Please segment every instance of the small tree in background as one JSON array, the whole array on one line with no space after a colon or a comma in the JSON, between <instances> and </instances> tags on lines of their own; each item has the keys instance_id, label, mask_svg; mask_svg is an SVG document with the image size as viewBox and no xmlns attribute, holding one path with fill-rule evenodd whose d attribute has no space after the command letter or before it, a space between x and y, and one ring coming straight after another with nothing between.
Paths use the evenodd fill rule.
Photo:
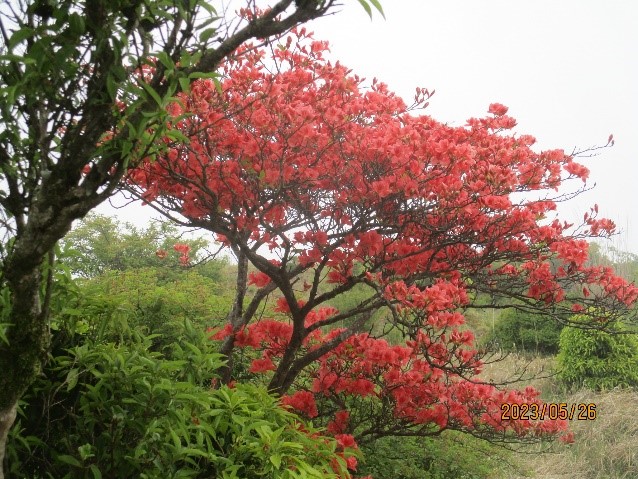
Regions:
<instances>
[{"instance_id":1,"label":"small tree in background","mask_svg":"<svg viewBox=\"0 0 638 479\"><path fill-rule=\"evenodd\" d=\"M175 249L175 245L188 245L189 263L208 259L213 256L208 250L208 242L201 238L189 238L168 222L153 222L146 228L139 228L127 223L123 224L115 219L100 215L90 214L71 231L67 234L61 243L61 247L65 251L64 262L75 276L86 278L92 278L107 272L123 271L150 267L154 268L159 267L178 266L183 263L179 258L184 255ZM221 261L216 264L211 264L210 270L215 266L222 267Z\"/></svg>"},{"instance_id":2,"label":"small tree in background","mask_svg":"<svg viewBox=\"0 0 638 479\"><path fill-rule=\"evenodd\" d=\"M515 352L524 352L540 354L557 354L559 347L559 339L563 324L552 317L535 314L530 314L519 310L509 309L502 312L493 330L489 331L483 340L484 343L493 345L501 350Z\"/></svg>"},{"instance_id":3,"label":"small tree in background","mask_svg":"<svg viewBox=\"0 0 638 479\"><path fill-rule=\"evenodd\" d=\"M618 387L638 387L638 337L627 329L622 323L617 323L610 331L569 327L564 328L560 335L560 351L557 358L558 372L558 378L570 387L584 387L596 390L606 390ZM587 322L587 318L578 315L573 321L580 322Z\"/></svg>"},{"instance_id":4,"label":"small tree in background","mask_svg":"<svg viewBox=\"0 0 638 479\"><path fill-rule=\"evenodd\" d=\"M473 335L463 328L462 308L474 308L478 296L488 297L496 304L534 311L556 318L595 306L611 322L626 312L638 295L638 289L616 276L610 268L587 266L587 237L606 236L615 230L612 221L597 218L595 207L577 227L552 218L558 202L571 196L551 195L566 180L586 180L589 171L561 150L533 152L533 137L508 133L515 123L501 104L490 105L488 118L470 119L465 127L450 127L413 111L426 106L431 93L419 88L411 108L375 79L369 86L339 63L333 65L323 57L328 47L301 30L267 50L248 47L243 54L225 63L220 87L205 79L169 106L169 129L190 139L186 144L165 137L166 152L141 164L129 174L130 190L177 222L209 230L238 257L237 293L227 326L214 334L231 363L222 378L231 382L234 350L253 349L259 356L249 367L254 374L263 374L270 390L285 396L283 402L310 417L322 416L332 433L369 441L392 434L423 436L439 434L442 429L458 429L491 438L536 437L562 429L563 422L501 421L501 403L539 402L536 390L505 392L476 380L482 364L473 347ZM331 303L356 288L361 299L339 311ZM277 303L272 315L264 318L260 305L273 294ZM392 329L403 342L391 344L381 336ZM381 321L384 330L378 335L369 334ZM254 296L247 295L248 283L258 288ZM249 274L248 263L259 271Z\"/></svg>"}]
</instances>

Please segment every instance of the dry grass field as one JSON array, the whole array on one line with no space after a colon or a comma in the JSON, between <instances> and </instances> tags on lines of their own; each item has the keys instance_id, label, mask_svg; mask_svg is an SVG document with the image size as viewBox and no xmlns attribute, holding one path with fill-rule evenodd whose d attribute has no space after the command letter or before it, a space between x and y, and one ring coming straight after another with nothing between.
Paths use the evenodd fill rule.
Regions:
<instances>
[{"instance_id":1,"label":"dry grass field","mask_svg":"<svg viewBox=\"0 0 638 479\"><path fill-rule=\"evenodd\" d=\"M487 378L497 381L510 379L523 373L528 377L534 376L537 378L521 382L522 387L529 384L543 391L543 399L549 402L568 403L596 403L596 419L592 421L571 420L571 428L575 435L575 443L568 445L557 442L547 449L547 445L528 445L512 455L512 460L517 466L503 476L507 479L535 478L540 479L631 479L638 478L638 390L614 390L602 392L583 390L572 392L563 390L552 378L553 362L551 358L526 358L515 355L511 355L502 361L486 366L483 375Z\"/></svg>"}]
</instances>

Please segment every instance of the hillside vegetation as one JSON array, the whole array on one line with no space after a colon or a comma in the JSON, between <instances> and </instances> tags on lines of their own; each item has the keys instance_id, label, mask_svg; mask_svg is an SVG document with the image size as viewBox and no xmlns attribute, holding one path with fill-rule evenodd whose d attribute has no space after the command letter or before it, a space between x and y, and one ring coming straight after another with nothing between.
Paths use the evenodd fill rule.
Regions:
<instances>
[{"instance_id":1,"label":"hillside vegetation","mask_svg":"<svg viewBox=\"0 0 638 479\"><path fill-rule=\"evenodd\" d=\"M237 265L230 260L210 258L208 243L201 239L186 239L175 228L159 224L142 231L101 216L89 218L68 236L60 253L62 260L52 301L53 354L43 377L34 384L23 403L8 453L12 466L9 477L20 477L26 471L36 479L54 473L68 478L103 477L106 473L128 478L128 471L147 471L148 477L160 477L170 469L176 477L205 477L209 474L244 471L239 477L288 477L286 463L308 468L308 477L331 477L326 465L331 459L343 468L357 466L357 473L380 479L517 479L528 478L563 479L627 479L638 474L638 419L632 414L638 391L604 383L599 390L582 389L561 379L557 357L562 327L537 317L520 316L511 310L477 309L467 312L468 327L485 349L484 366L478 380L522 388L533 385L547 403L595 404L596 419L570 421L574 442L490 442L451 430L427 437L389 437L363 442L358 450L339 439L325 438L325 450L289 448L287 440L307 441L305 432L325 422L303 420L278 409L261 388L259 376L248 366L259 357L247 350L235 359L233 376L247 384L239 389L215 389L222 365L218 342L209 339L207 331L221 329L233 304L233 291ZM337 308L352 308L366 295L356 287L330 305ZM275 297L263 302L262 317L279 316ZM384 334L387 311L375 312L374 334ZM184 248L173 244L186 245L192 260L186 268L181 258ZM627 270L638 271L631 259L623 265ZM282 434L277 453L274 434ZM254 295L258 288L251 286L246 294ZM241 415L232 411L241 403ZM159 420L165 409L173 412ZM333 423L326 431L335 431Z\"/></svg>"}]
</instances>

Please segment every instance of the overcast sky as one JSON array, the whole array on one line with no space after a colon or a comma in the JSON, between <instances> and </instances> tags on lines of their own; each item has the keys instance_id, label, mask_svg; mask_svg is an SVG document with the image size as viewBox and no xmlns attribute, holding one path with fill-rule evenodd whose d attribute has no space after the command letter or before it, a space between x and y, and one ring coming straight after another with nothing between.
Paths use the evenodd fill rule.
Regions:
<instances>
[{"instance_id":1,"label":"overcast sky","mask_svg":"<svg viewBox=\"0 0 638 479\"><path fill-rule=\"evenodd\" d=\"M576 221L595 203L599 204L601 215L615 220L622 232L613 243L621 249L638 253L638 71L638 1L629 0L381 0L387 19L375 14L371 21L356 0L344 0L345 4L335 15L315 21L307 26L318 39L329 40L333 57L368 79L376 77L410 102L416 86L437 90L426 112L439 121L462 126L468 118L483 115L491 102L504 103L518 121L517 132L536 136L538 149L562 148L569 151L605 144L610 133L614 134L615 146L601 151L597 157L580 159L591 171L589 185L597 184L593 190L560 207L561 218Z\"/></svg>"},{"instance_id":2,"label":"overcast sky","mask_svg":"<svg viewBox=\"0 0 638 479\"><path fill-rule=\"evenodd\" d=\"M597 184L592 191L560 208L561 217L570 220L580 219L592 204L599 203L601 215L612 218L623 232L614 240L618 247L638 253L638 89L638 3L634 0L382 0L386 21L377 14L371 22L356 1L346 0L340 12L332 17L315 22L311 27L317 38L329 40L333 56L362 76L379 78L409 102L417 86L437 90L426 113L441 121L462 126L469 117L483 115L491 102L504 103L518 121L517 132L531 134L537 138L539 149L562 148L569 152L605 144L610 133L614 133L615 147L603 150L597 157L580 160L591 170L589 185Z\"/></svg>"}]
</instances>

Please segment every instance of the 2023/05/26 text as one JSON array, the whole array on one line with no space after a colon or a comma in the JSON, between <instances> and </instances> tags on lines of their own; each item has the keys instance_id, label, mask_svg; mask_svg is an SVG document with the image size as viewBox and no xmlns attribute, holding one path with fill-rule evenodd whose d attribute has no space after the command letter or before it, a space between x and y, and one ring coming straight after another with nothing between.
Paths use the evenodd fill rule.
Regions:
<instances>
[{"instance_id":1,"label":"2023/05/26 text","mask_svg":"<svg viewBox=\"0 0 638 479\"><path fill-rule=\"evenodd\" d=\"M597 416L596 407L596 403L543 403L539 404L535 403L524 403L520 404L514 403L503 403L501 406L501 420L543 420L547 419L552 420L595 420Z\"/></svg>"}]
</instances>

